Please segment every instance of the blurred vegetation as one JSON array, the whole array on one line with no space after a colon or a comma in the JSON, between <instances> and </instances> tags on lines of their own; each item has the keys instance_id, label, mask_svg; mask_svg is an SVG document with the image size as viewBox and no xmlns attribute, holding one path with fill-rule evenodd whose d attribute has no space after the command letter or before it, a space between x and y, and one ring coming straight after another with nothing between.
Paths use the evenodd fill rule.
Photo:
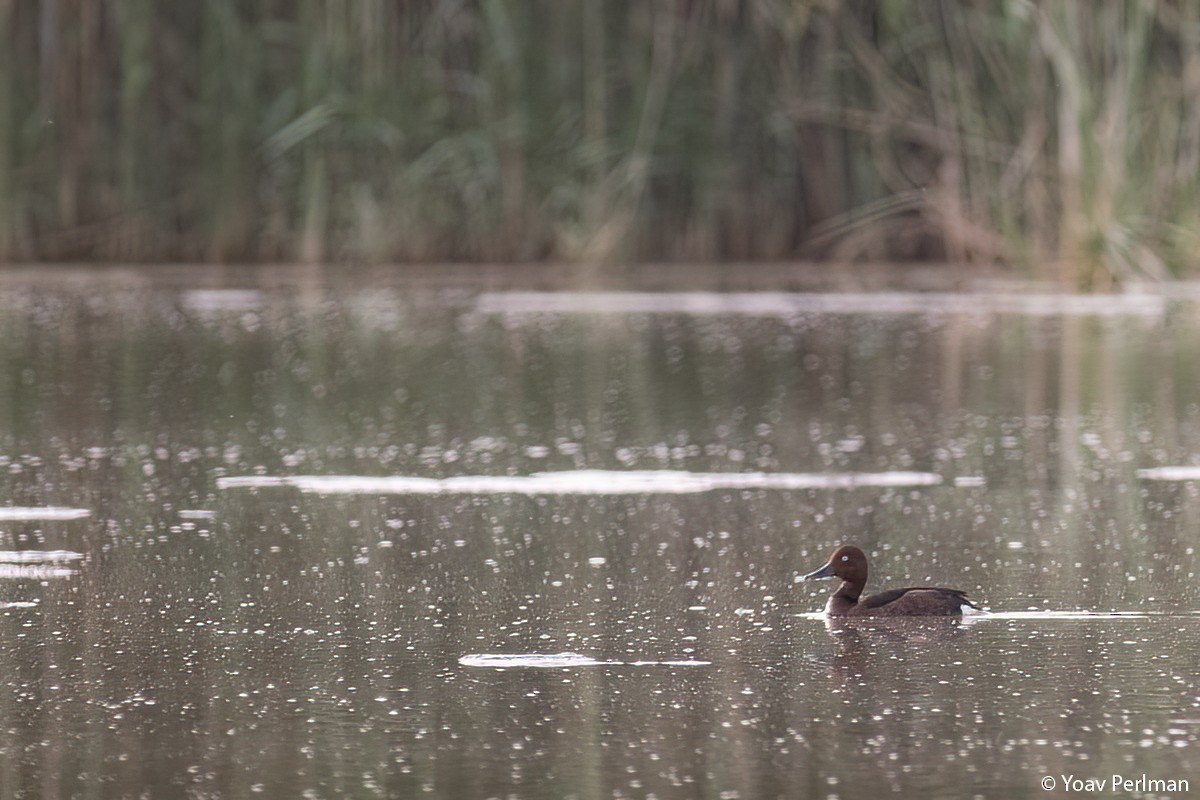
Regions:
<instances>
[{"instance_id":1,"label":"blurred vegetation","mask_svg":"<svg viewBox=\"0 0 1200 800\"><path fill-rule=\"evenodd\" d=\"M1189 2L776 0L706 2L454 0L208 0L203 3L11 1L0 3L0 258L11 260L351 261L874 260L924 259L1019 265L1031 275L1098 289L1126 279L1189 274L1200 238L1200 8Z\"/></svg>"}]
</instances>

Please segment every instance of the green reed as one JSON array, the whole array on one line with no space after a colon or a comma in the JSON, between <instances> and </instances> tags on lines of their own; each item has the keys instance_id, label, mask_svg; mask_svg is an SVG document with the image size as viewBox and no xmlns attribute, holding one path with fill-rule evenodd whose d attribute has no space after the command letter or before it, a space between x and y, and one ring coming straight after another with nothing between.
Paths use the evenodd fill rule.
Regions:
<instances>
[{"instance_id":1,"label":"green reed","mask_svg":"<svg viewBox=\"0 0 1200 800\"><path fill-rule=\"evenodd\" d=\"M298 3L227 1L167 4L135 0L101 0L68 11L59 4L9 3L0 7L0 259L364 262L547 259L602 263L655 260L939 260L1017 265L1031 275L1096 289L1129 280L1191 274L1200 225L1200 10L1185 2L888 2L877 6L845 0L676 4L624 0L527 3L514 0L304 0Z\"/></svg>"}]
</instances>

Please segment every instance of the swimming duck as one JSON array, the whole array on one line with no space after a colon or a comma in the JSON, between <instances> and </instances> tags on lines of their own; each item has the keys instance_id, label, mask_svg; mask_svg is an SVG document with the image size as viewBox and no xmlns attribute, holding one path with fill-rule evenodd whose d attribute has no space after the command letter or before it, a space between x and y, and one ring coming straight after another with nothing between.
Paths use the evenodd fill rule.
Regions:
<instances>
[{"instance_id":1,"label":"swimming duck","mask_svg":"<svg viewBox=\"0 0 1200 800\"><path fill-rule=\"evenodd\" d=\"M938 587L914 587L895 589L861 597L868 575L868 560L862 550L852 545L843 545L834 550L826 564L810 574L803 576L803 581L834 577L840 578L843 582L830 597L824 613L832 617L859 616L944 616L961 615L967 609L978 609L961 590Z\"/></svg>"}]
</instances>

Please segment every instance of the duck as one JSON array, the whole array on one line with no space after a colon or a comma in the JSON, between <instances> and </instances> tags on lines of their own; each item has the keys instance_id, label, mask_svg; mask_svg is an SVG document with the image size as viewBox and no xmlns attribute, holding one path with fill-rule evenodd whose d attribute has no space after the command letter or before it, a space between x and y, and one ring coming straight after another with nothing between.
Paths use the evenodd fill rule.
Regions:
<instances>
[{"instance_id":1,"label":"duck","mask_svg":"<svg viewBox=\"0 0 1200 800\"><path fill-rule=\"evenodd\" d=\"M868 574L868 559L861 549L853 545L844 545L835 549L822 567L802 577L804 581L836 577L843 581L826 602L825 613L828 617L941 616L956 616L980 610L962 590L940 587L917 586L889 590L862 597Z\"/></svg>"}]
</instances>

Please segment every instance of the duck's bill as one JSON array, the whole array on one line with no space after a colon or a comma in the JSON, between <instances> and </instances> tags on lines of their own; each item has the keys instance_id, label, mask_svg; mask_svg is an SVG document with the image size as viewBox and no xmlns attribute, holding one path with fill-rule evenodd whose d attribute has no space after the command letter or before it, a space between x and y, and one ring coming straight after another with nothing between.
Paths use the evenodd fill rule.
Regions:
<instances>
[{"instance_id":1,"label":"duck's bill","mask_svg":"<svg viewBox=\"0 0 1200 800\"><path fill-rule=\"evenodd\" d=\"M827 563L820 568L802 577L804 581L821 579L826 578L833 577L833 563Z\"/></svg>"}]
</instances>

